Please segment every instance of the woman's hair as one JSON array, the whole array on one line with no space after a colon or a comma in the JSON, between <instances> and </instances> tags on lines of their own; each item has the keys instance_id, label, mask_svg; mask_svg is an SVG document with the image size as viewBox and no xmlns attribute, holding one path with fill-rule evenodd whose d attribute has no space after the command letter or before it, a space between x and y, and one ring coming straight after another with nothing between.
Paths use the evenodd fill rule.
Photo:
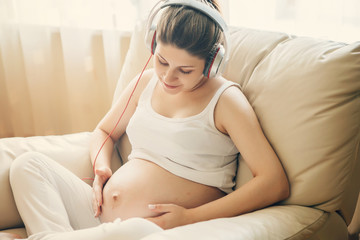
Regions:
<instances>
[{"instance_id":1,"label":"woman's hair","mask_svg":"<svg viewBox=\"0 0 360 240\"><path fill-rule=\"evenodd\" d=\"M193 8L185 6L171 6L166 8L165 8L157 25L157 42L173 45L181 49L185 50L192 55L208 61L217 45L222 42L223 36L223 32L217 23L208 16ZM215 1L207 0L199 0L206 4L220 12L219 4Z\"/></svg>"}]
</instances>

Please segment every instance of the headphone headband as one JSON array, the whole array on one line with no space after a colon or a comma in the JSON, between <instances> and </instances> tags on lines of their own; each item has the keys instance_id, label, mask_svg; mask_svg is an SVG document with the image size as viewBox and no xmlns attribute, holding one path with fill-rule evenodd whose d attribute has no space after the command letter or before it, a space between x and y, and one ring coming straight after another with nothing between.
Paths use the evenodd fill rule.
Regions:
<instances>
[{"instance_id":1,"label":"headphone headband","mask_svg":"<svg viewBox=\"0 0 360 240\"><path fill-rule=\"evenodd\" d=\"M222 52L223 56L220 60L212 61L217 62L218 66L215 70L210 66L208 71L217 71L210 75L216 75L222 72L229 58L228 50L229 48L229 35L228 28L226 23L219 12L215 9L199 1L195 0L160 0L153 8L150 13L147 25L147 30L146 34L145 41L148 47L153 51L156 45L152 45L157 42L155 38L156 34L156 26L153 21L158 12L162 9L169 6L187 6L194 9L199 11L207 16L213 20L221 29L224 35L224 44ZM162 4L159 6L160 2Z\"/></svg>"},{"instance_id":2,"label":"headphone headband","mask_svg":"<svg viewBox=\"0 0 360 240\"><path fill-rule=\"evenodd\" d=\"M202 12L203 13L215 21L220 27L224 32L227 31L227 25L220 14L217 10L201 2L194 0L165 0L163 4L161 5L160 9L164 8L165 7L174 5L181 6L187 6Z\"/></svg>"}]
</instances>

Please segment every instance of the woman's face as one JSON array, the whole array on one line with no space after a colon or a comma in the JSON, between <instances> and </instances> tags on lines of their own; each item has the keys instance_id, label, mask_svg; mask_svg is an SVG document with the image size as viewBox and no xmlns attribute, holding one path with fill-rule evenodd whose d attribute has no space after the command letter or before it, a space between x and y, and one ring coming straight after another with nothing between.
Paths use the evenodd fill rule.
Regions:
<instances>
[{"instance_id":1,"label":"woman's face","mask_svg":"<svg viewBox=\"0 0 360 240\"><path fill-rule=\"evenodd\" d=\"M198 88L207 78L204 77L203 72L205 65L205 60L194 56L189 54L186 50L180 49L172 45L167 44L163 44L159 42L156 47L156 50L154 56L154 64L156 73L165 91L171 94L175 94L183 92L190 92Z\"/></svg>"}]
</instances>

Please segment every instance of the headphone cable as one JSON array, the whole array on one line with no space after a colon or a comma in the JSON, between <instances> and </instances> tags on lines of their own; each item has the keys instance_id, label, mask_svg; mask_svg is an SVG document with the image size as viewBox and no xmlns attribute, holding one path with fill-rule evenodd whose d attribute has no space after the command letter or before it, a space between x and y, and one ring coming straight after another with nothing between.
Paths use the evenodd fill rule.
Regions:
<instances>
[{"instance_id":1,"label":"headphone cable","mask_svg":"<svg viewBox=\"0 0 360 240\"><path fill-rule=\"evenodd\" d=\"M107 136L103 142L96 155L94 160L93 167L93 172L95 176L96 174L95 169L95 165L98 157L102 149L107 141L111 136L117 127L121 120L127 108L134 93L142 76L152 57L152 54L151 54L145 65L142 70L132 91L124 109L123 110L115 125L111 131ZM81 180L94 180L94 178L84 178Z\"/></svg>"}]
</instances>

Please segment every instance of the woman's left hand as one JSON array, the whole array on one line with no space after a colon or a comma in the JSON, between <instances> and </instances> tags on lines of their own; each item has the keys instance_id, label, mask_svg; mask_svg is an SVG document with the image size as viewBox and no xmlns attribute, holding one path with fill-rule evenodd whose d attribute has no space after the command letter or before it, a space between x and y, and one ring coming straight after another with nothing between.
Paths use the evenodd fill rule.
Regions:
<instances>
[{"instance_id":1,"label":"woman's left hand","mask_svg":"<svg viewBox=\"0 0 360 240\"><path fill-rule=\"evenodd\" d=\"M193 223L192 214L191 216L190 210L187 209L183 207L173 204L149 204L149 209L155 213L159 214L159 216L148 218L146 219L148 220L152 222L153 222L159 226L164 229L168 229L188 224Z\"/></svg>"}]
</instances>

